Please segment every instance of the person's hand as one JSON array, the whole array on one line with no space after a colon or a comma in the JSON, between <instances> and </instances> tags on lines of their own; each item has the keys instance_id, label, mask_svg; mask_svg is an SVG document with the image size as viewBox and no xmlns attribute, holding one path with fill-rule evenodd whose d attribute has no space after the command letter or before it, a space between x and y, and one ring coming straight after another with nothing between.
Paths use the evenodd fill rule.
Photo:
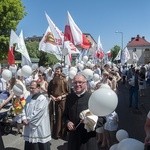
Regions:
<instances>
[{"instance_id":1,"label":"person's hand","mask_svg":"<svg viewBox=\"0 0 150 150\"><path fill-rule=\"evenodd\" d=\"M146 146L148 144L150 144L150 134L146 134L148 135L145 137L145 142Z\"/></svg>"},{"instance_id":2,"label":"person's hand","mask_svg":"<svg viewBox=\"0 0 150 150\"><path fill-rule=\"evenodd\" d=\"M73 122L69 121L67 124L67 126L68 130L72 131L75 130L75 126Z\"/></svg>"},{"instance_id":3,"label":"person's hand","mask_svg":"<svg viewBox=\"0 0 150 150\"><path fill-rule=\"evenodd\" d=\"M28 125L28 121L29 120L26 119L22 120L23 125Z\"/></svg>"},{"instance_id":4,"label":"person's hand","mask_svg":"<svg viewBox=\"0 0 150 150\"><path fill-rule=\"evenodd\" d=\"M59 96L55 99L58 101L62 100L62 96Z\"/></svg>"},{"instance_id":5,"label":"person's hand","mask_svg":"<svg viewBox=\"0 0 150 150\"><path fill-rule=\"evenodd\" d=\"M50 98L54 101L56 101L56 97L55 97L51 95L50 94Z\"/></svg>"}]
</instances>

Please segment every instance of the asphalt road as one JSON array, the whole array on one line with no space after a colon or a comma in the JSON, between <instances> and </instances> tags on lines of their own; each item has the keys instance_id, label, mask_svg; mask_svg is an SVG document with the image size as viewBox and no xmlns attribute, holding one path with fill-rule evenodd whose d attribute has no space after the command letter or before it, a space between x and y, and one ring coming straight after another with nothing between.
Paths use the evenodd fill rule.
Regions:
<instances>
[{"instance_id":1,"label":"asphalt road","mask_svg":"<svg viewBox=\"0 0 150 150\"><path fill-rule=\"evenodd\" d=\"M129 133L129 137L132 138L134 138L143 142L144 140L145 135L144 130L144 125L146 118L146 116L150 108L150 96L149 91L150 93L150 89L149 87L146 91L146 96L144 97L140 97L140 110L139 112L135 112L132 110L128 108L128 90L125 86L121 84L119 87L118 96L119 99L118 104L116 111L118 113L119 117L119 129L123 129L127 131ZM19 135L16 136L14 131L13 133L7 135L3 135L3 139L6 149L7 150L23 150L24 144L23 138ZM68 142L61 140L56 140L52 139L51 142L51 150L66 150L66 144Z\"/></svg>"}]
</instances>

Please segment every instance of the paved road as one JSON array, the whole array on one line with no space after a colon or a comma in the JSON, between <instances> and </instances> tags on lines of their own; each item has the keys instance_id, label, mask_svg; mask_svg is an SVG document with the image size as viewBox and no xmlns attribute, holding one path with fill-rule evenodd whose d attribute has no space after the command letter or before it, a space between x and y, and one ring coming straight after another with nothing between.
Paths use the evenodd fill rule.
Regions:
<instances>
[{"instance_id":1,"label":"paved road","mask_svg":"<svg viewBox=\"0 0 150 150\"><path fill-rule=\"evenodd\" d=\"M144 131L144 125L148 111L150 108L150 96L149 91L150 93L150 89L149 87L146 91L146 97L140 97L140 112L136 113L131 111L128 107L128 90L125 86L121 85L120 84L119 89L118 95L119 101L118 106L116 110L119 116L119 129L124 129L128 132L130 137L133 138L137 139L141 141L144 141L145 134ZM15 136L14 134L10 134L8 135L4 135L3 138L6 149L15 150L23 150L24 144L22 137L18 136L20 135ZM66 141L60 140L56 140L52 139L51 144L51 149L54 150L66 150Z\"/></svg>"}]
</instances>

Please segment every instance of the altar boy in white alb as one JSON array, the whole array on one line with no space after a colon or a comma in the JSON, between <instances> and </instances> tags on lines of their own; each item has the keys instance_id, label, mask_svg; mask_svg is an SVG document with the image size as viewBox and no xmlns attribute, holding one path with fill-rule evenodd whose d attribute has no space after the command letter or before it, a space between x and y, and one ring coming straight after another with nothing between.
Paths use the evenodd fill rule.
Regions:
<instances>
[{"instance_id":1,"label":"altar boy in white alb","mask_svg":"<svg viewBox=\"0 0 150 150\"><path fill-rule=\"evenodd\" d=\"M31 95L27 98L26 105L25 107L22 116L23 114L22 120L23 118L23 123L25 126L24 130L24 134L23 134L25 142L25 146L24 150L50 150L50 145L49 141L51 140L51 133L50 128L49 113L48 108L49 102L46 97L42 94L40 92L40 86L36 81L32 81L30 85L30 89Z\"/></svg>"}]
</instances>

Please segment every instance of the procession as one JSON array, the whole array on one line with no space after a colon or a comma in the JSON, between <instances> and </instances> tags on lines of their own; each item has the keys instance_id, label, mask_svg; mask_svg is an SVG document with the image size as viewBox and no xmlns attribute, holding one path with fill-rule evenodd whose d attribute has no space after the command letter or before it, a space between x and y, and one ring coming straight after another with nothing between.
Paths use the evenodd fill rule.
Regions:
<instances>
[{"instance_id":1,"label":"procession","mask_svg":"<svg viewBox=\"0 0 150 150\"><path fill-rule=\"evenodd\" d=\"M45 32L42 36L25 37L22 29L18 33L17 26L19 22L23 17L28 16L24 9L22 1L18 0L14 2L0 3L2 8L3 24L5 21L5 12L7 17L11 16L6 6L12 3L13 9L19 12L20 17L15 23L12 21L8 27L5 23L5 28L0 30L0 46L1 52L0 59L0 150L10 149L19 150L113 150L150 150L150 104L149 100L150 78L150 43L145 36L140 37L139 33L125 44L124 39L124 33L120 30L116 30L115 33L121 36L121 46L116 45L107 51L103 47L102 41L103 37L99 34L97 40L93 39L92 33L84 33L79 26L71 14L71 11L66 10L67 18L67 22L64 27L64 31L60 30L50 17L48 12L44 11L42 17L48 25ZM20 6L14 4L19 2Z\"/></svg>"}]
</instances>

